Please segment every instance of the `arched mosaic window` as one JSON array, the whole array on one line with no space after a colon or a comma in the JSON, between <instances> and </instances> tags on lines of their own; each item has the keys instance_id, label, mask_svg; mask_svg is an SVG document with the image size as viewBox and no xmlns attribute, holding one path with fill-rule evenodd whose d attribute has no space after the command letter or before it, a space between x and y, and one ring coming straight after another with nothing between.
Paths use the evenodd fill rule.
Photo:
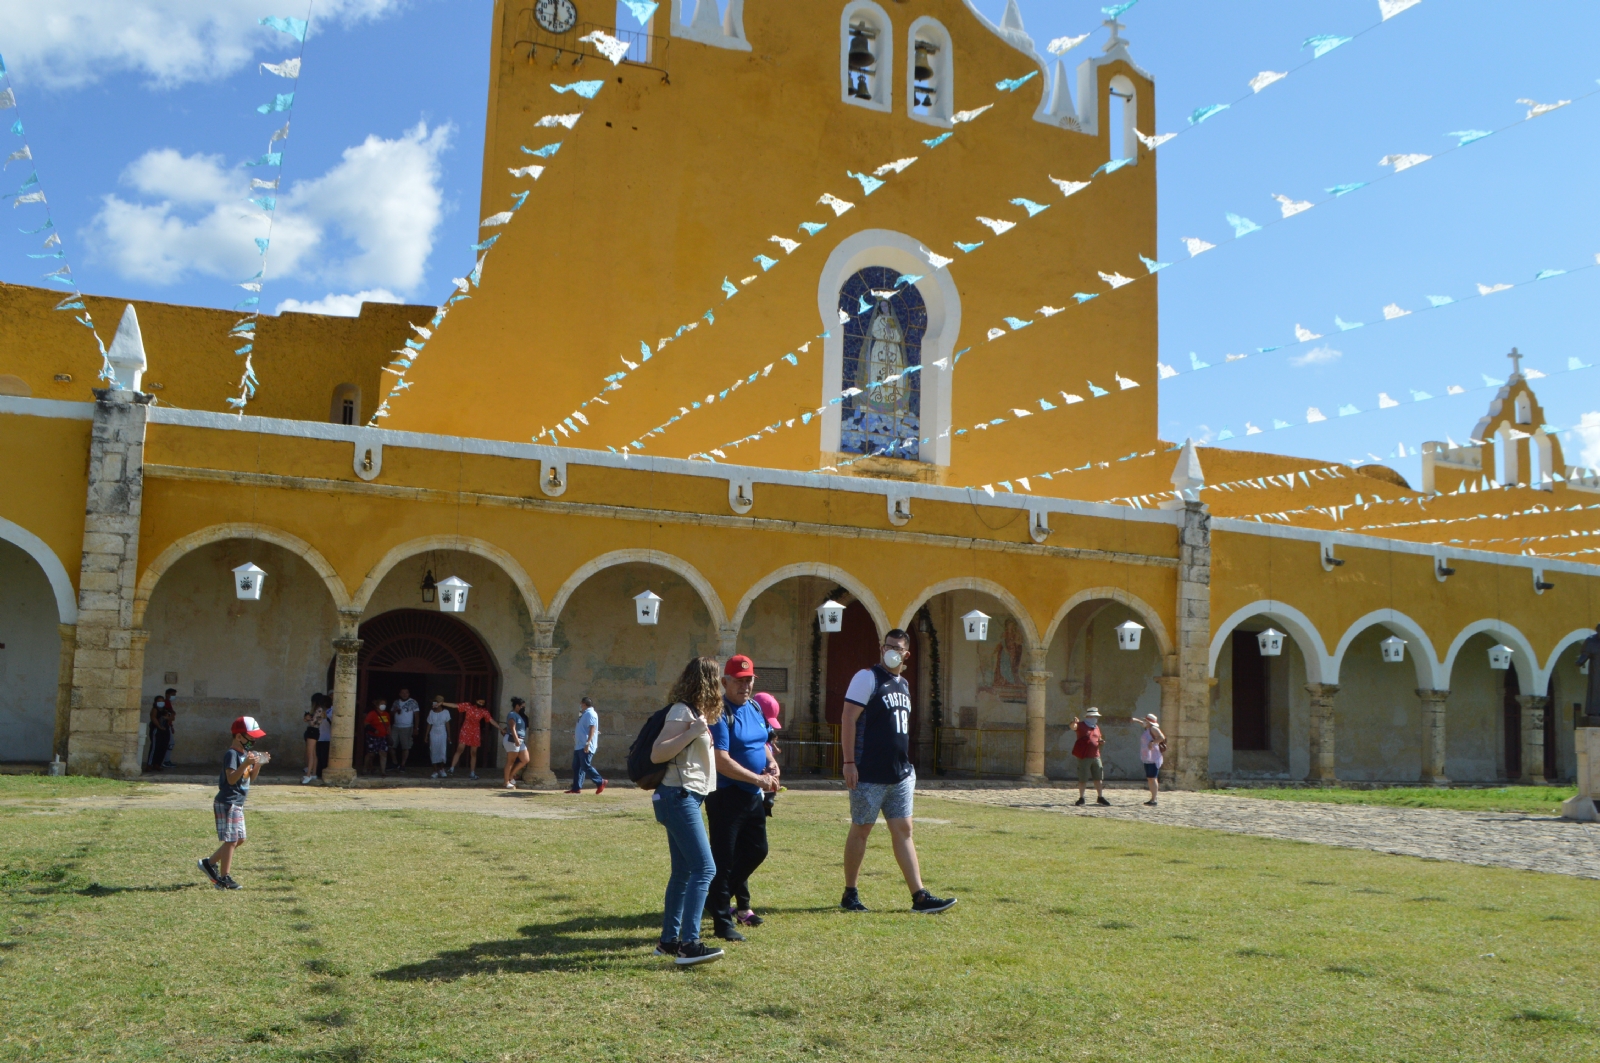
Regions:
<instances>
[{"instance_id":1,"label":"arched mosaic window","mask_svg":"<svg viewBox=\"0 0 1600 1063\"><path fill-rule=\"evenodd\" d=\"M915 285L903 283L903 275L889 267L868 267L853 275L840 290L839 309L848 319L842 324L844 344L841 390L861 389L841 403L840 450L849 453L882 455L917 461L920 457L921 407L920 372L905 374L906 369L921 366L921 346L928 324L926 306Z\"/></svg>"}]
</instances>

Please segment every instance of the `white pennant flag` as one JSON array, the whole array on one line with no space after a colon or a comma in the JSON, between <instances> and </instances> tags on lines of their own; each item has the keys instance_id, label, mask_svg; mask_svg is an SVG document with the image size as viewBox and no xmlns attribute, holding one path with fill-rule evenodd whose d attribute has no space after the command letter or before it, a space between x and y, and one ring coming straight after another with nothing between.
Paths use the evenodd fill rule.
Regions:
<instances>
[{"instance_id":1,"label":"white pennant flag","mask_svg":"<svg viewBox=\"0 0 1600 1063\"><path fill-rule=\"evenodd\" d=\"M1083 189L1089 187L1089 182L1072 181L1057 179L1052 176L1049 179L1060 188L1064 196L1070 196Z\"/></svg>"},{"instance_id":2,"label":"white pennant flag","mask_svg":"<svg viewBox=\"0 0 1600 1063\"><path fill-rule=\"evenodd\" d=\"M288 79L298 79L300 72L302 59L298 58L289 58L277 64L259 63L260 69Z\"/></svg>"},{"instance_id":3,"label":"white pennant flag","mask_svg":"<svg viewBox=\"0 0 1600 1063\"><path fill-rule=\"evenodd\" d=\"M1379 160L1379 166L1393 166L1394 172L1398 173L1429 160L1433 156L1425 154L1393 154L1386 156Z\"/></svg>"},{"instance_id":4,"label":"white pennant flag","mask_svg":"<svg viewBox=\"0 0 1600 1063\"><path fill-rule=\"evenodd\" d=\"M554 114L541 117L535 124L535 128L549 128L560 126L570 130L582 116L582 112L569 114Z\"/></svg>"},{"instance_id":5,"label":"white pennant flag","mask_svg":"<svg viewBox=\"0 0 1600 1063\"><path fill-rule=\"evenodd\" d=\"M1249 85L1254 93L1258 93L1270 85L1288 76L1287 72L1263 71L1250 80Z\"/></svg>"},{"instance_id":6,"label":"white pennant flag","mask_svg":"<svg viewBox=\"0 0 1600 1063\"><path fill-rule=\"evenodd\" d=\"M1196 256L1217 246L1196 237L1183 237L1182 240L1191 256L1192 257Z\"/></svg>"},{"instance_id":7,"label":"white pennant flag","mask_svg":"<svg viewBox=\"0 0 1600 1063\"><path fill-rule=\"evenodd\" d=\"M615 65L620 63L630 48L630 44L608 34L601 30L596 30L578 39L582 42L591 43L599 53Z\"/></svg>"},{"instance_id":8,"label":"white pennant flag","mask_svg":"<svg viewBox=\"0 0 1600 1063\"><path fill-rule=\"evenodd\" d=\"M1313 208L1314 204L1309 201L1294 201L1289 197L1279 194L1274 194L1273 198L1281 204L1282 218L1288 218Z\"/></svg>"},{"instance_id":9,"label":"white pennant flag","mask_svg":"<svg viewBox=\"0 0 1600 1063\"><path fill-rule=\"evenodd\" d=\"M1418 4L1422 0L1378 0L1382 21L1386 21L1400 13Z\"/></svg>"}]
</instances>

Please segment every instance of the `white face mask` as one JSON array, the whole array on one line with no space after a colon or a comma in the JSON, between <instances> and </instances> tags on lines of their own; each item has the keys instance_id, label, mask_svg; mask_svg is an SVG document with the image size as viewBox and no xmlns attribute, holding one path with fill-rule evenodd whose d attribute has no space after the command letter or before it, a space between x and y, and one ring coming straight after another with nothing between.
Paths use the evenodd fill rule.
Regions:
<instances>
[{"instance_id":1,"label":"white face mask","mask_svg":"<svg viewBox=\"0 0 1600 1063\"><path fill-rule=\"evenodd\" d=\"M898 669L904 662L904 654L899 650L892 648L886 648L883 652L882 657L882 661L885 667L891 671Z\"/></svg>"}]
</instances>

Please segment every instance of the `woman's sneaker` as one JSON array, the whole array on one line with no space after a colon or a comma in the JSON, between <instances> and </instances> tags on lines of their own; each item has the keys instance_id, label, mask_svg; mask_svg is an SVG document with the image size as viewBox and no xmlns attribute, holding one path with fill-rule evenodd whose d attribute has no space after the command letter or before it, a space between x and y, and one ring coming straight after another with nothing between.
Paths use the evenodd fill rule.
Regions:
<instances>
[{"instance_id":1,"label":"woman's sneaker","mask_svg":"<svg viewBox=\"0 0 1600 1063\"><path fill-rule=\"evenodd\" d=\"M654 954L658 956L666 956L675 957L679 954L680 948L680 943L676 940L661 939L654 948Z\"/></svg>"},{"instance_id":2,"label":"woman's sneaker","mask_svg":"<svg viewBox=\"0 0 1600 1063\"><path fill-rule=\"evenodd\" d=\"M912 895L912 908L914 912L921 914L935 914L945 911L957 903L957 898L942 899L933 896L925 888Z\"/></svg>"},{"instance_id":3,"label":"woman's sneaker","mask_svg":"<svg viewBox=\"0 0 1600 1063\"><path fill-rule=\"evenodd\" d=\"M679 944L674 963L681 966L687 966L720 960L725 954L722 949L709 947L699 940Z\"/></svg>"}]
</instances>

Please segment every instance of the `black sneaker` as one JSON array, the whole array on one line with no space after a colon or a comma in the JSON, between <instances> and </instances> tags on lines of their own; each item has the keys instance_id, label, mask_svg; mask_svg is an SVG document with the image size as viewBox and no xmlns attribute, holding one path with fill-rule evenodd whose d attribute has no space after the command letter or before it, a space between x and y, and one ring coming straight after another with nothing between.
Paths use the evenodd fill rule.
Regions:
<instances>
[{"instance_id":1,"label":"black sneaker","mask_svg":"<svg viewBox=\"0 0 1600 1063\"><path fill-rule=\"evenodd\" d=\"M1110 806L1111 802L1102 795L1097 797L1097 805Z\"/></svg>"},{"instance_id":2,"label":"black sneaker","mask_svg":"<svg viewBox=\"0 0 1600 1063\"><path fill-rule=\"evenodd\" d=\"M689 966L719 960L726 954L721 948L707 947L702 941L692 941L680 944L675 959L675 964L682 966Z\"/></svg>"},{"instance_id":3,"label":"black sneaker","mask_svg":"<svg viewBox=\"0 0 1600 1063\"><path fill-rule=\"evenodd\" d=\"M202 858L197 862L200 870L207 875L212 884L220 888L224 888L222 882L222 877L212 862L209 858Z\"/></svg>"},{"instance_id":4,"label":"black sneaker","mask_svg":"<svg viewBox=\"0 0 1600 1063\"><path fill-rule=\"evenodd\" d=\"M1156 807L1158 804L1157 800L1153 799L1143 803L1147 806Z\"/></svg>"},{"instance_id":5,"label":"black sneaker","mask_svg":"<svg viewBox=\"0 0 1600 1063\"><path fill-rule=\"evenodd\" d=\"M866 912L870 910L860 899L857 888L851 886L845 890L840 902L841 909L854 912Z\"/></svg>"},{"instance_id":6,"label":"black sneaker","mask_svg":"<svg viewBox=\"0 0 1600 1063\"><path fill-rule=\"evenodd\" d=\"M677 940L671 940L661 939L657 944L654 950L654 954L658 956L668 956L675 957L679 954L680 944Z\"/></svg>"},{"instance_id":7,"label":"black sneaker","mask_svg":"<svg viewBox=\"0 0 1600 1063\"><path fill-rule=\"evenodd\" d=\"M220 888L231 890L241 890L242 886L238 883L229 875L224 875L220 880L218 884Z\"/></svg>"},{"instance_id":8,"label":"black sneaker","mask_svg":"<svg viewBox=\"0 0 1600 1063\"><path fill-rule=\"evenodd\" d=\"M1074 806L1083 806L1085 803L1085 798L1082 796L1074 802Z\"/></svg>"},{"instance_id":9,"label":"black sneaker","mask_svg":"<svg viewBox=\"0 0 1600 1063\"><path fill-rule=\"evenodd\" d=\"M731 942L745 941L746 937L730 924L717 924L714 930L714 935L718 938Z\"/></svg>"},{"instance_id":10,"label":"black sneaker","mask_svg":"<svg viewBox=\"0 0 1600 1063\"><path fill-rule=\"evenodd\" d=\"M958 903L956 898L943 899L932 896L927 889L922 889L912 896L912 910L919 914L936 914L944 911Z\"/></svg>"}]
</instances>

